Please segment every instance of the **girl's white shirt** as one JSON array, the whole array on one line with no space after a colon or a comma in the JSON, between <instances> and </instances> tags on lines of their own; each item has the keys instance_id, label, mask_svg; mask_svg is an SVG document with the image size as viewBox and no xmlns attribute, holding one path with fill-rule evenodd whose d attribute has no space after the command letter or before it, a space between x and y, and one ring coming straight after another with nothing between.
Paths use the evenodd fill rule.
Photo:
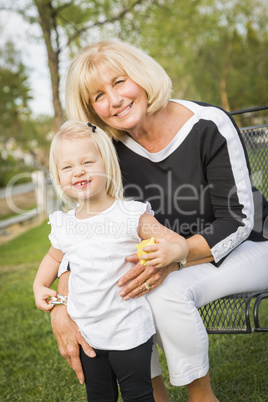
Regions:
<instances>
[{"instance_id":1,"label":"girl's white shirt","mask_svg":"<svg viewBox=\"0 0 268 402\"><path fill-rule=\"evenodd\" d=\"M69 285L68 313L77 324L86 341L94 348L112 350L124 350L133 348L146 342L155 332L153 317L150 306L145 296L139 298L126 301L119 295L120 289L117 284L118 279L134 265L125 261L126 257L137 251L135 244L139 243L140 239L137 232L137 228L140 217L145 211L153 214L150 204L126 200L116 200L109 208L95 216L85 219L76 218L74 209L67 213L57 211L50 215L51 232L49 238L53 247L62 250L65 254L62 264L64 267L68 261L71 269Z\"/></svg>"}]
</instances>

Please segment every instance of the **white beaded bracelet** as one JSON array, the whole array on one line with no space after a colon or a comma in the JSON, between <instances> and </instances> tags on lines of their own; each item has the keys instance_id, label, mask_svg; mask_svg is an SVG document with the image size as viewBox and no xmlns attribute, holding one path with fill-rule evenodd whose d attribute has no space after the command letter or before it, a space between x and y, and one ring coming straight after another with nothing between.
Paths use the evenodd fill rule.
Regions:
<instances>
[{"instance_id":1,"label":"white beaded bracelet","mask_svg":"<svg viewBox=\"0 0 268 402\"><path fill-rule=\"evenodd\" d=\"M61 294L57 294L57 297L52 297L50 301L51 304L54 305L67 305L68 301L68 296L62 296Z\"/></svg>"}]
</instances>

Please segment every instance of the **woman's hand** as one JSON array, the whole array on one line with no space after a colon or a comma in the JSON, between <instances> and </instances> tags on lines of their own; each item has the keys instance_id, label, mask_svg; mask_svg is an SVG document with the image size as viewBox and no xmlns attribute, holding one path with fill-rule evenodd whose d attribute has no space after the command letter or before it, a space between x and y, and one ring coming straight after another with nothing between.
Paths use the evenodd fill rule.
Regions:
<instances>
[{"instance_id":1,"label":"woman's hand","mask_svg":"<svg viewBox=\"0 0 268 402\"><path fill-rule=\"evenodd\" d=\"M177 264L175 263L160 269L155 268L151 266L144 266L140 264L136 253L126 258L127 262L138 263L133 267L124 275L120 278L118 282L118 286L123 288L120 292L120 296L124 298L124 300L128 300L131 298L139 297L145 294L159 286L171 272L177 270L178 268Z\"/></svg>"},{"instance_id":2,"label":"woman's hand","mask_svg":"<svg viewBox=\"0 0 268 402\"><path fill-rule=\"evenodd\" d=\"M54 334L57 340L59 349L61 354L67 361L70 366L76 373L78 379L81 384L85 383L84 382L84 376L80 359L80 353L79 346L80 344L84 351L89 357L95 357L96 354L93 348L89 345L87 343L81 334L76 324L70 317L67 312L66 306L58 305L51 311L51 323Z\"/></svg>"}]
</instances>

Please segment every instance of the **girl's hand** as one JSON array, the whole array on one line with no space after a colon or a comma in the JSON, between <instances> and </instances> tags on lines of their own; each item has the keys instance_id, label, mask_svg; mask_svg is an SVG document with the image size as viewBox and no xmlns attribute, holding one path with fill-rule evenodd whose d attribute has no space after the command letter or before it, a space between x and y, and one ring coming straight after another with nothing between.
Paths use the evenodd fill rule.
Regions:
<instances>
[{"instance_id":1,"label":"girl's hand","mask_svg":"<svg viewBox=\"0 0 268 402\"><path fill-rule=\"evenodd\" d=\"M42 310L46 312L48 312L52 310L54 306L50 303L50 298L53 297L57 297L57 293L56 291L51 289L44 286L40 286L38 287L34 287L35 302L37 307Z\"/></svg>"},{"instance_id":2,"label":"girl's hand","mask_svg":"<svg viewBox=\"0 0 268 402\"><path fill-rule=\"evenodd\" d=\"M156 244L149 245L144 247L143 251L148 253L141 255L140 259L146 260L146 266L152 266L155 268L162 268L167 266L176 261L183 260L185 257L184 244L183 245L184 247L180 247L180 243L173 243L163 238L155 238ZM185 239L183 243L186 243Z\"/></svg>"},{"instance_id":3,"label":"girl's hand","mask_svg":"<svg viewBox=\"0 0 268 402\"><path fill-rule=\"evenodd\" d=\"M130 269L127 273L120 278L118 282L118 286L122 288L120 292L120 296L125 300L129 300L131 298L139 297L145 294L159 286L163 282L170 272L177 270L178 268L177 264L175 263L160 269L150 266L144 266L140 264L136 253L126 258L128 262L136 263L136 265ZM145 285L146 282L147 288Z\"/></svg>"}]
</instances>

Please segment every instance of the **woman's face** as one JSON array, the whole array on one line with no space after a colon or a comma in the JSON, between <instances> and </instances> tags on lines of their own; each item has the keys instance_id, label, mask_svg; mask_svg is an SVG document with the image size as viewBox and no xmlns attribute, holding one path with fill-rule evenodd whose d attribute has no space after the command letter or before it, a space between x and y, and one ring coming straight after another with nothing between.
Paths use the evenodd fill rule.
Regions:
<instances>
[{"instance_id":1,"label":"woman's face","mask_svg":"<svg viewBox=\"0 0 268 402\"><path fill-rule=\"evenodd\" d=\"M126 131L130 133L139 127L143 122L146 117L148 104L147 100L147 96L145 92L142 88L126 75L118 76L115 72L104 67L99 67L98 69L99 75L102 79L97 91L92 94L90 98L93 108L100 118L108 125L116 129Z\"/></svg>"}]
</instances>

